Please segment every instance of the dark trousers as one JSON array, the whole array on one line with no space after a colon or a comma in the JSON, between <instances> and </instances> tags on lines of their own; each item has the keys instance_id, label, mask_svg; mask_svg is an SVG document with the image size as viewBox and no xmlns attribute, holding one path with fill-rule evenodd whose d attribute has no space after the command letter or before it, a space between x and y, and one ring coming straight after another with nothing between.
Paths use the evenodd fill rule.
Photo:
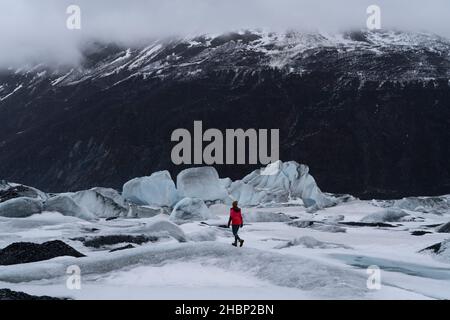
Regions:
<instances>
[{"instance_id":1,"label":"dark trousers","mask_svg":"<svg viewBox=\"0 0 450 320\"><path fill-rule=\"evenodd\" d=\"M238 240L239 241L241 240L239 236L238 235L238 231L240 227L240 225L232 225L232 231L235 238L235 240L236 244Z\"/></svg>"}]
</instances>

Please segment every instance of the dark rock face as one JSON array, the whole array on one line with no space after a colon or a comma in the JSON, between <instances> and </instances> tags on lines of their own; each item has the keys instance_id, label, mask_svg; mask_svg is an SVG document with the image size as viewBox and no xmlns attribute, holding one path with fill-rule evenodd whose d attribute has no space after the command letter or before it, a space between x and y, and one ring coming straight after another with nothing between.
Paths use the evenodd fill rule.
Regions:
<instances>
[{"instance_id":1,"label":"dark rock face","mask_svg":"<svg viewBox=\"0 0 450 320\"><path fill-rule=\"evenodd\" d=\"M35 296L31 295L21 292L13 291L9 289L0 289L0 299L1 301L12 300L68 300L63 298L58 298L47 296Z\"/></svg>"},{"instance_id":2,"label":"dark rock face","mask_svg":"<svg viewBox=\"0 0 450 320\"><path fill-rule=\"evenodd\" d=\"M348 193L364 198L396 198L413 195L433 195L450 193L449 141L450 137L450 45L442 39L411 35L411 45L387 44L371 34L349 34L350 45L331 44L318 35L308 35L308 40L317 44L295 52L292 46L269 34L269 43L261 44L264 35L254 33L226 35L212 39L201 37L195 39L195 45L185 41L171 41L149 49L132 48L128 57L125 53L126 48L100 47L87 54L83 70L64 73L37 77L39 71L16 73L9 71L0 74L3 97L23 82L22 88L0 103L0 176L32 185L49 192L85 189L98 185L119 188L132 177L147 175L156 170L169 169L173 175L186 167L172 165L170 153L175 144L170 141L171 133L178 128L192 129L194 120L202 120L204 128L280 129L280 160L292 160L310 165L310 171L322 189L329 192ZM258 166L216 165L221 177L240 178ZM304 41L295 35L288 35L293 43ZM388 34L386 40L398 36Z\"/></svg>"},{"instance_id":3,"label":"dark rock face","mask_svg":"<svg viewBox=\"0 0 450 320\"><path fill-rule=\"evenodd\" d=\"M18 243L14 243L1 250L0 251L0 265L10 265L34 262L46 260L61 256L85 257L85 256L62 241L57 240L55 241L51 241L40 244L22 242Z\"/></svg>"}]
</instances>

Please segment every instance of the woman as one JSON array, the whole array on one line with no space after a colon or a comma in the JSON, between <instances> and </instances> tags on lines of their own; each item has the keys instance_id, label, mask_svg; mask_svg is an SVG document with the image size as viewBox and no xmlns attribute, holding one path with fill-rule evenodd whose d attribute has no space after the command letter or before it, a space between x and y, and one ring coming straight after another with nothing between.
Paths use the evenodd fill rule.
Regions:
<instances>
[{"instance_id":1,"label":"woman","mask_svg":"<svg viewBox=\"0 0 450 320\"><path fill-rule=\"evenodd\" d=\"M232 208L230 210L230 217L228 223L228 227L229 229L231 223L232 229L232 231L235 238L235 242L231 244L237 247L237 244L239 240L239 242L241 247L243 246L244 240L239 237L238 234L238 230L243 227L243 220L241 212L241 210L238 206L238 202L234 201L232 204Z\"/></svg>"}]
</instances>

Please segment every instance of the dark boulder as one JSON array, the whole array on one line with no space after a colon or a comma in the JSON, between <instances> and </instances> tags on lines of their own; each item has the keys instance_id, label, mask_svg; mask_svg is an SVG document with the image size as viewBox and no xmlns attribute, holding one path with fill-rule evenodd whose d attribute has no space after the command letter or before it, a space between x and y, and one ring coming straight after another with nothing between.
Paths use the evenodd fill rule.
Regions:
<instances>
[{"instance_id":1,"label":"dark boulder","mask_svg":"<svg viewBox=\"0 0 450 320\"><path fill-rule=\"evenodd\" d=\"M47 296L35 296L31 295L21 292L13 291L9 289L0 289L0 301L13 300L68 300L65 298L59 298Z\"/></svg>"},{"instance_id":2,"label":"dark boulder","mask_svg":"<svg viewBox=\"0 0 450 320\"><path fill-rule=\"evenodd\" d=\"M34 262L46 260L61 256L83 257L85 256L65 243L59 240L51 241L40 244L24 242L14 243L0 250L0 265L10 265Z\"/></svg>"}]
</instances>

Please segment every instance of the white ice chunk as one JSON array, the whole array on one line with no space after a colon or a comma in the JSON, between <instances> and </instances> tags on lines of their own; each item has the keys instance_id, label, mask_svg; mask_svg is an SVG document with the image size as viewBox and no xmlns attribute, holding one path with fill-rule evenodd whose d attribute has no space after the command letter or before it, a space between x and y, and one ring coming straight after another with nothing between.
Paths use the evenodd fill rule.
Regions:
<instances>
[{"instance_id":1,"label":"white ice chunk","mask_svg":"<svg viewBox=\"0 0 450 320\"><path fill-rule=\"evenodd\" d=\"M284 222L291 221L291 219L287 215L283 213L273 212L266 212L262 211L260 212L251 212L243 213L243 217L244 223L249 222Z\"/></svg>"},{"instance_id":2,"label":"white ice chunk","mask_svg":"<svg viewBox=\"0 0 450 320\"><path fill-rule=\"evenodd\" d=\"M294 161L286 162L277 161L265 168L262 168L254 171L242 179L242 181L233 183L230 188L232 197L236 199L244 206L250 206L268 202L285 202L292 198L301 198L306 207L313 207L320 209L334 205L336 202L333 198L323 194L317 185L314 179L309 173L309 168L305 165L301 165Z\"/></svg>"},{"instance_id":3,"label":"white ice chunk","mask_svg":"<svg viewBox=\"0 0 450 320\"><path fill-rule=\"evenodd\" d=\"M124 216L128 213L128 209L122 206L114 200L117 195L112 198L108 197L104 191L102 195L102 193L93 189L89 190L85 190L74 193L72 196L76 203L89 211L99 218L106 218L113 217Z\"/></svg>"},{"instance_id":4,"label":"white ice chunk","mask_svg":"<svg viewBox=\"0 0 450 320\"><path fill-rule=\"evenodd\" d=\"M361 219L361 222L372 223L392 222L396 222L408 215L408 214L404 212L405 211L398 209L390 208L384 210L380 212L373 213L366 216Z\"/></svg>"},{"instance_id":5,"label":"white ice chunk","mask_svg":"<svg viewBox=\"0 0 450 320\"><path fill-rule=\"evenodd\" d=\"M228 201L228 193L223 182L220 181L217 171L212 167L200 167L196 168L190 168L180 172L177 177L177 187L180 197L198 198L204 201L220 201L224 202Z\"/></svg>"},{"instance_id":6,"label":"white ice chunk","mask_svg":"<svg viewBox=\"0 0 450 320\"><path fill-rule=\"evenodd\" d=\"M124 206L119 194L113 189L95 188L93 189L80 191L75 193L66 193L57 195L51 198L46 201L44 207L46 211L54 211L59 212L64 215L72 216L88 220L99 218L106 218L124 216L128 214L129 210L130 209Z\"/></svg>"},{"instance_id":7,"label":"white ice chunk","mask_svg":"<svg viewBox=\"0 0 450 320\"><path fill-rule=\"evenodd\" d=\"M227 189L231 186L232 182L233 181L229 178L222 178L224 179L219 179L219 181L225 189Z\"/></svg>"},{"instance_id":8,"label":"white ice chunk","mask_svg":"<svg viewBox=\"0 0 450 320\"><path fill-rule=\"evenodd\" d=\"M28 217L34 214L41 213L43 208L42 201L38 199L27 197L21 197L15 198L0 203L0 216L6 217L17 218L23 218Z\"/></svg>"},{"instance_id":9,"label":"white ice chunk","mask_svg":"<svg viewBox=\"0 0 450 320\"><path fill-rule=\"evenodd\" d=\"M177 223L182 223L190 221L197 221L206 220L214 217L213 216L206 205L202 199L194 198L185 198L178 202L175 206L170 216L171 220Z\"/></svg>"},{"instance_id":10,"label":"white ice chunk","mask_svg":"<svg viewBox=\"0 0 450 320\"><path fill-rule=\"evenodd\" d=\"M70 216L80 218L80 219L91 220L95 219L95 215L90 212L90 211L83 208L75 202L73 198L68 194L62 194L49 198L45 203L44 210L52 212L58 212L66 216Z\"/></svg>"},{"instance_id":11,"label":"white ice chunk","mask_svg":"<svg viewBox=\"0 0 450 320\"><path fill-rule=\"evenodd\" d=\"M20 184L14 183L10 183L4 180L0 180L0 202L5 201L4 197L8 199L12 197L26 197L39 199L45 201L48 197L48 195L40 190L32 187Z\"/></svg>"},{"instance_id":12,"label":"white ice chunk","mask_svg":"<svg viewBox=\"0 0 450 320\"><path fill-rule=\"evenodd\" d=\"M127 229L127 232L137 234L144 234L150 236L150 235L157 236L169 236L181 242L186 242L186 236L182 229L178 226L172 222L166 220L166 217L162 218L163 217L155 217L149 222L142 226L134 227Z\"/></svg>"},{"instance_id":13,"label":"white ice chunk","mask_svg":"<svg viewBox=\"0 0 450 320\"><path fill-rule=\"evenodd\" d=\"M265 202L269 202L273 199L272 195L268 194L268 192L264 190L256 190L252 185L244 183L243 181L236 181L231 184L230 189L230 197L234 200L238 200L241 206L256 206L260 204Z\"/></svg>"},{"instance_id":14,"label":"white ice chunk","mask_svg":"<svg viewBox=\"0 0 450 320\"><path fill-rule=\"evenodd\" d=\"M175 185L168 171L160 171L152 174L152 176L136 178L129 181L123 186L123 197L128 200L137 204L144 205L149 205L163 207L173 207L179 199Z\"/></svg>"},{"instance_id":15,"label":"white ice chunk","mask_svg":"<svg viewBox=\"0 0 450 320\"><path fill-rule=\"evenodd\" d=\"M277 249L281 249L290 247L295 246L302 246L306 248L313 249L317 248L320 249L341 248L350 249L350 247L340 244L320 241L313 237L308 236L304 236L304 237L294 239L287 242L288 243L281 244L275 247Z\"/></svg>"}]
</instances>

